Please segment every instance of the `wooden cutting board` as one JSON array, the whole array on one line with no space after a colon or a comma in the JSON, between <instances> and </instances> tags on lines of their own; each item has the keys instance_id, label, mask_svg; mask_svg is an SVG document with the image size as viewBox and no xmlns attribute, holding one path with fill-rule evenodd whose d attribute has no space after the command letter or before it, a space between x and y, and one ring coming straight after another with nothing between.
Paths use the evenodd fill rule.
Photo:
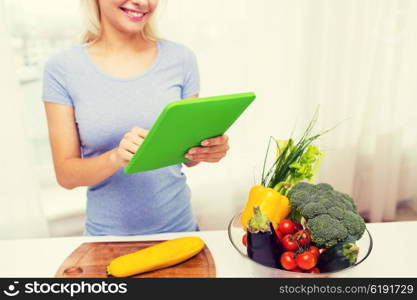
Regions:
<instances>
[{"instance_id":1,"label":"wooden cutting board","mask_svg":"<svg viewBox=\"0 0 417 300\"><path fill-rule=\"evenodd\" d=\"M122 255L135 252L139 250L156 244L163 241L130 241L128 242L105 242L83 243L67 257L56 273L54 277L65 278L102 278L106 277L105 270L106 266L115 258ZM145 273L134 276L136 278L205 278L216 277L215 265L209 249L205 246L200 253L186 261L168 268Z\"/></svg>"}]
</instances>

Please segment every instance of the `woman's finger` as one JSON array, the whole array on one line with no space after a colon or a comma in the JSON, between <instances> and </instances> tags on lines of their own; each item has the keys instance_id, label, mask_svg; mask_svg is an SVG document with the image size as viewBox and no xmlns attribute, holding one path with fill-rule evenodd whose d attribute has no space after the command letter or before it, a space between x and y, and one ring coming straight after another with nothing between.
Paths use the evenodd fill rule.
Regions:
<instances>
[{"instance_id":1,"label":"woman's finger","mask_svg":"<svg viewBox=\"0 0 417 300\"><path fill-rule=\"evenodd\" d=\"M222 144L224 145L217 146L199 147L191 148L188 152L188 154L194 155L206 153L220 153L228 151L230 148L228 144Z\"/></svg>"},{"instance_id":2,"label":"woman's finger","mask_svg":"<svg viewBox=\"0 0 417 300\"><path fill-rule=\"evenodd\" d=\"M129 132L125 134L124 139L125 139L133 143L134 144L139 146L143 141L143 139L142 137L135 134Z\"/></svg>"},{"instance_id":3,"label":"woman's finger","mask_svg":"<svg viewBox=\"0 0 417 300\"><path fill-rule=\"evenodd\" d=\"M122 147L122 149L127 151L133 154L136 153L136 152L139 147L138 145L133 143L130 141L126 139L123 139L120 146Z\"/></svg>"},{"instance_id":4,"label":"woman's finger","mask_svg":"<svg viewBox=\"0 0 417 300\"><path fill-rule=\"evenodd\" d=\"M133 156L133 154L125 149L120 149L119 154L119 155L122 159L122 160L126 161L130 161Z\"/></svg>"},{"instance_id":5,"label":"woman's finger","mask_svg":"<svg viewBox=\"0 0 417 300\"><path fill-rule=\"evenodd\" d=\"M201 161L201 162L216 163L220 161L222 159L220 158L216 159L206 159Z\"/></svg>"},{"instance_id":6,"label":"woman's finger","mask_svg":"<svg viewBox=\"0 0 417 300\"><path fill-rule=\"evenodd\" d=\"M187 155L187 159L188 158L193 161L204 161L212 159L220 159L224 157L225 157L226 153L225 152L222 152L218 153L210 153L194 155Z\"/></svg>"},{"instance_id":7,"label":"woman's finger","mask_svg":"<svg viewBox=\"0 0 417 300\"><path fill-rule=\"evenodd\" d=\"M133 134L141 137L144 138L146 137L149 131L145 129L137 127L135 127L129 132L133 133Z\"/></svg>"},{"instance_id":8,"label":"woman's finger","mask_svg":"<svg viewBox=\"0 0 417 300\"><path fill-rule=\"evenodd\" d=\"M212 146L225 144L227 143L229 138L228 137L227 135L223 135L218 137L212 138L202 141L201 145L204 146Z\"/></svg>"}]
</instances>

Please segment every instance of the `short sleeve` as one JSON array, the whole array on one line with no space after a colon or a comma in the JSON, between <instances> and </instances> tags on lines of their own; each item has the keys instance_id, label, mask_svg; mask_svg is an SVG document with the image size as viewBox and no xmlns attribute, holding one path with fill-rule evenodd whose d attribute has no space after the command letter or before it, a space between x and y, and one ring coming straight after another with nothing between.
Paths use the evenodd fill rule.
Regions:
<instances>
[{"instance_id":1,"label":"short sleeve","mask_svg":"<svg viewBox=\"0 0 417 300\"><path fill-rule=\"evenodd\" d=\"M46 102L50 102L60 104L71 106L74 106L73 102L69 94L66 86L65 77L66 74L63 62L60 60L62 60L59 56L55 56L48 61L45 66L44 70L43 85L42 100Z\"/></svg>"},{"instance_id":2,"label":"short sleeve","mask_svg":"<svg viewBox=\"0 0 417 300\"><path fill-rule=\"evenodd\" d=\"M186 48L186 52L184 64L184 78L182 90L182 99L188 98L199 93L200 91L200 82L198 65L196 55L190 50Z\"/></svg>"}]
</instances>

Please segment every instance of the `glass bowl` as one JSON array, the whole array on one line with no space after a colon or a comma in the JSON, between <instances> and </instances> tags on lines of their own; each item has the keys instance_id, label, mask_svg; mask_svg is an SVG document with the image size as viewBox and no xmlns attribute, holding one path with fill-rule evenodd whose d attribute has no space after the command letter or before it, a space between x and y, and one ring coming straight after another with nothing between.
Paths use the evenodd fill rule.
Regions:
<instances>
[{"instance_id":1,"label":"glass bowl","mask_svg":"<svg viewBox=\"0 0 417 300\"><path fill-rule=\"evenodd\" d=\"M366 230L361 239L356 242L356 245L360 248L357 261L355 264L349 267L338 271L325 273L299 273L278 269L263 265L254 261L247 256L246 248L242 243L242 238L244 234L240 222L240 213L233 217L228 226L228 235L230 241L239 254L243 256L248 267L251 272L251 277L278 278L285 277L308 278L321 278L337 276L338 277L343 277L343 274L362 263L370 254L373 246L373 243L371 235L367 229Z\"/></svg>"}]
</instances>

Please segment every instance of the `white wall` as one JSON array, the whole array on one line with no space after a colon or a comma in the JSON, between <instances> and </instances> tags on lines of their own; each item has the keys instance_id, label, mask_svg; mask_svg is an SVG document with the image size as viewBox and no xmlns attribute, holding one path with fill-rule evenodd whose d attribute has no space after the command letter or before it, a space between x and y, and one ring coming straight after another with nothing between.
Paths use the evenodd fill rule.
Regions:
<instances>
[{"instance_id":1,"label":"white wall","mask_svg":"<svg viewBox=\"0 0 417 300\"><path fill-rule=\"evenodd\" d=\"M199 60L202 85L201 96L247 91L255 91L259 97L229 131L231 147L228 157L218 165L204 165L187 171L193 194L193 202L203 228L224 228L228 220L245 204L247 191L254 182L259 182L260 165L265 153L268 137L288 138L296 125L298 134L310 119L317 105L321 105L318 129L328 128L348 119L334 131L323 138L321 144L327 154L318 179L331 183L337 188L354 196L363 212L370 211L374 221L391 220L395 217L396 200L406 194L411 198L417 196L417 188L405 187L413 177L399 177L416 169L416 157L408 159L403 154L417 145L416 127L417 109L415 102L417 91L415 83L417 63L417 1L401 0L264 0L260 1L238 0L187 0L163 1L159 25L162 37L183 43L194 50ZM398 166L403 160L403 167ZM384 207L391 207L385 212Z\"/></svg>"},{"instance_id":2,"label":"white wall","mask_svg":"<svg viewBox=\"0 0 417 300\"><path fill-rule=\"evenodd\" d=\"M246 194L251 185L259 181L259 171L269 135L286 136L293 123L285 125L286 121L291 121L291 113L297 107L285 105L285 100L282 96L288 95L288 80L278 69L284 68L283 61L274 59L275 51L284 51L279 46L280 41L275 39L265 44L266 34L263 29L268 26L263 18L268 9L275 10L277 1L260 1L256 3L241 0L185 1L163 1L160 19L160 30L162 37L183 43L193 49L198 57L201 77L201 96L206 96L248 91L255 91L259 97L229 131L231 149L227 157L219 164L204 164L186 171L193 194L193 204L202 228L224 229L231 218L246 202ZM269 109L273 105L275 112ZM278 31L269 34L277 35ZM282 105L280 110L275 109Z\"/></svg>"},{"instance_id":3,"label":"white wall","mask_svg":"<svg viewBox=\"0 0 417 300\"><path fill-rule=\"evenodd\" d=\"M44 215L40 203L40 193L38 181L35 175L31 153L24 125L24 121L21 115L23 105L16 78L16 71L13 62L10 41L5 26L0 26L0 92L1 96L0 125L0 135L2 143L0 149L0 164L1 168L0 177L0 239L17 238L44 237L48 234ZM2 3L0 1L0 20L4 20L4 13Z\"/></svg>"}]
</instances>

